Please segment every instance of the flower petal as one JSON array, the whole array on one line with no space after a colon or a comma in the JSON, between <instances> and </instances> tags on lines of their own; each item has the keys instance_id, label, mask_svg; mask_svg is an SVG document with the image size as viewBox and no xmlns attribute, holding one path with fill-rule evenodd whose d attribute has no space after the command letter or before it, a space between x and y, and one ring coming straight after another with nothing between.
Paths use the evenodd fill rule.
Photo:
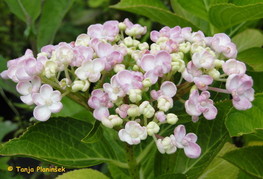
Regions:
<instances>
[{"instance_id":1,"label":"flower petal","mask_svg":"<svg viewBox=\"0 0 263 179\"><path fill-rule=\"evenodd\" d=\"M184 149L184 151L187 157L192 158L197 158L199 157L201 153L201 149L199 145L195 143L191 142L190 143L189 141L188 146L187 145Z\"/></svg>"},{"instance_id":2,"label":"flower petal","mask_svg":"<svg viewBox=\"0 0 263 179\"><path fill-rule=\"evenodd\" d=\"M33 112L34 117L38 120L41 121L45 121L49 119L51 115L51 113L50 109L46 106L36 106Z\"/></svg>"}]
</instances>

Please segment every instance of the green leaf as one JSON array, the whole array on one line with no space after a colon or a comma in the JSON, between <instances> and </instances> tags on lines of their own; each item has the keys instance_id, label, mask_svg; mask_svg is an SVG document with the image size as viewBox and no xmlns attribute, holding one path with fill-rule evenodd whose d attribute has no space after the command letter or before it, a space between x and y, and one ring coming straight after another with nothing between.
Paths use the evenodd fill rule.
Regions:
<instances>
[{"instance_id":1,"label":"green leaf","mask_svg":"<svg viewBox=\"0 0 263 179\"><path fill-rule=\"evenodd\" d=\"M187 0L189 1L182 0L178 0L179 4L186 10L189 12L193 13L192 14L197 16L207 21L208 21L208 13L209 5L206 0Z\"/></svg>"},{"instance_id":2,"label":"green leaf","mask_svg":"<svg viewBox=\"0 0 263 179\"><path fill-rule=\"evenodd\" d=\"M0 121L0 130L1 128L0 133L0 143L4 137L4 136L13 131L16 130L18 126L10 121Z\"/></svg>"},{"instance_id":3,"label":"green leaf","mask_svg":"<svg viewBox=\"0 0 263 179\"><path fill-rule=\"evenodd\" d=\"M11 12L15 14L17 17L25 22L30 21L35 21L40 14L41 8L41 1L39 0L5 0Z\"/></svg>"},{"instance_id":4,"label":"green leaf","mask_svg":"<svg viewBox=\"0 0 263 179\"><path fill-rule=\"evenodd\" d=\"M195 25L206 34L211 34L209 27L209 23L206 21L198 17L194 16L193 15L192 13L187 11L183 8L181 6L178 2L180 0L171 0L171 2L172 8L175 13L176 14L183 17L188 20Z\"/></svg>"},{"instance_id":5,"label":"green leaf","mask_svg":"<svg viewBox=\"0 0 263 179\"><path fill-rule=\"evenodd\" d=\"M63 97L62 101L63 105L63 106L62 110L58 113L55 113L51 115L54 117L70 117L76 119L85 121L93 123L95 120L93 116L92 112L90 112L90 111L79 104L72 100L67 97Z\"/></svg>"},{"instance_id":6,"label":"green leaf","mask_svg":"<svg viewBox=\"0 0 263 179\"><path fill-rule=\"evenodd\" d=\"M242 61L249 65L251 68L252 66L253 71L260 72L262 72L263 70L263 49L258 47L254 47L256 48L251 48L244 51L238 54L238 60Z\"/></svg>"},{"instance_id":7,"label":"green leaf","mask_svg":"<svg viewBox=\"0 0 263 179\"><path fill-rule=\"evenodd\" d=\"M182 174L175 174L171 173L173 174L167 174L161 175L155 178L158 179L165 179L169 178L182 179L187 179L186 175Z\"/></svg>"},{"instance_id":8,"label":"green leaf","mask_svg":"<svg viewBox=\"0 0 263 179\"><path fill-rule=\"evenodd\" d=\"M239 169L235 166L228 162L223 159L222 158L223 155L228 152L236 149L236 147L232 144L228 143L227 142L214 159L209 165L198 179L212 179L210 178L216 179L229 178L229 179L233 178L237 178L237 177L239 173Z\"/></svg>"},{"instance_id":9,"label":"green leaf","mask_svg":"<svg viewBox=\"0 0 263 179\"><path fill-rule=\"evenodd\" d=\"M233 0L232 3L237 5L241 5L256 4L262 2L263 2L263 0Z\"/></svg>"},{"instance_id":10,"label":"green leaf","mask_svg":"<svg viewBox=\"0 0 263 179\"><path fill-rule=\"evenodd\" d=\"M182 17L171 12L169 10L160 0L135 0L137 1L131 0L121 0L118 4L111 6L113 8L130 12L145 16L149 18L154 21L158 22L161 24L166 25L172 27L178 25L184 27L192 27L194 31L199 29L198 28L190 22Z\"/></svg>"},{"instance_id":11,"label":"green leaf","mask_svg":"<svg viewBox=\"0 0 263 179\"><path fill-rule=\"evenodd\" d=\"M191 159L185 156L184 151L180 148L175 154L169 155L164 155L157 152L155 159L155 166L154 170L156 176L161 175L168 173L180 173L184 174L189 178L196 178L201 175L206 168L214 158L223 146L225 142L228 138L228 135L224 125L224 119L231 105L229 100L228 101L220 102L216 105L218 109L218 113L217 118L211 121L202 118L196 123L191 122L185 125L186 127L187 133L194 132L198 137L197 143L199 144L202 150L201 156L196 159ZM173 132L173 128L167 135L169 135Z\"/></svg>"},{"instance_id":12,"label":"green leaf","mask_svg":"<svg viewBox=\"0 0 263 179\"><path fill-rule=\"evenodd\" d=\"M110 164L109 163L108 168L109 170L112 178L121 179L125 178L126 179L131 179L131 177L129 175L129 171L126 169L120 168L114 165Z\"/></svg>"},{"instance_id":13,"label":"green leaf","mask_svg":"<svg viewBox=\"0 0 263 179\"><path fill-rule=\"evenodd\" d=\"M45 0L43 7L42 14L40 20L38 31L37 40L37 45L38 49L45 45L52 43L56 33L59 28L64 17L72 5L74 1L75 0Z\"/></svg>"},{"instance_id":14,"label":"green leaf","mask_svg":"<svg viewBox=\"0 0 263 179\"><path fill-rule=\"evenodd\" d=\"M223 157L224 159L233 164L245 172L251 175L259 178L263 178L263 172L262 168L263 164L263 146L253 146L251 147L246 147L236 150L226 153Z\"/></svg>"},{"instance_id":15,"label":"green leaf","mask_svg":"<svg viewBox=\"0 0 263 179\"><path fill-rule=\"evenodd\" d=\"M247 74L252 77L254 82L253 87L255 91L255 93L262 93L263 91L263 85L262 80L263 72L257 72L247 71Z\"/></svg>"},{"instance_id":16,"label":"green leaf","mask_svg":"<svg viewBox=\"0 0 263 179\"><path fill-rule=\"evenodd\" d=\"M110 135L105 129L105 135L99 142L88 144L81 142L81 141L92 127L90 123L70 118L52 118L45 122L40 122L31 127L21 136L6 143L1 145L0 150L0 155L9 156L22 156L29 157L67 167L82 168L99 164L104 162L108 162L123 167L127 167L127 164L122 162L125 158L125 153L120 145L120 141L116 141L114 137L118 135L112 129Z\"/></svg>"},{"instance_id":17,"label":"green leaf","mask_svg":"<svg viewBox=\"0 0 263 179\"><path fill-rule=\"evenodd\" d=\"M89 178L96 179L107 179L109 178L102 173L96 170L90 169L79 169L81 170L76 170L65 173L64 174L57 177L56 179L85 179Z\"/></svg>"},{"instance_id":18,"label":"green leaf","mask_svg":"<svg viewBox=\"0 0 263 179\"><path fill-rule=\"evenodd\" d=\"M228 28L233 26L247 21L259 19L263 17L263 10L262 12L263 7L263 3L259 3L255 4L241 6L237 6L233 4L219 4L211 6L210 10L209 11L209 16L210 22L222 31L226 30Z\"/></svg>"},{"instance_id":19,"label":"green leaf","mask_svg":"<svg viewBox=\"0 0 263 179\"><path fill-rule=\"evenodd\" d=\"M243 111L239 111L233 108L231 110L228 115L226 119L225 124L231 136L241 136L241 135L255 132L256 129L262 129L263 127L263 122L262 118L263 114L263 94L256 94L255 99L252 103L252 108L248 110Z\"/></svg>"},{"instance_id":20,"label":"green leaf","mask_svg":"<svg viewBox=\"0 0 263 179\"><path fill-rule=\"evenodd\" d=\"M101 122L97 120L96 120L91 130L81 141L85 143L94 143L100 141L103 136L103 131L100 125L101 125Z\"/></svg>"},{"instance_id":21,"label":"green leaf","mask_svg":"<svg viewBox=\"0 0 263 179\"><path fill-rule=\"evenodd\" d=\"M233 37L232 41L237 45L237 49L239 53L250 48L257 47L262 47L263 45L263 33L262 35L261 31L254 29L246 29L246 30L240 33Z\"/></svg>"}]
</instances>

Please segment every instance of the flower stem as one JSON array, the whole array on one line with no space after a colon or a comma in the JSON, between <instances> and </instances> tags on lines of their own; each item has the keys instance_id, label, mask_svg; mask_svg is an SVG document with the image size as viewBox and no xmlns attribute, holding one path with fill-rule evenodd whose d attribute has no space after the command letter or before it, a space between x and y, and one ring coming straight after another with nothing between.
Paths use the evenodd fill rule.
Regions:
<instances>
[{"instance_id":1,"label":"flower stem","mask_svg":"<svg viewBox=\"0 0 263 179\"><path fill-rule=\"evenodd\" d=\"M208 91L209 90L222 93L231 94L228 90L224 89L222 89L214 87L208 87Z\"/></svg>"},{"instance_id":2,"label":"flower stem","mask_svg":"<svg viewBox=\"0 0 263 179\"><path fill-rule=\"evenodd\" d=\"M134 154L133 146L128 144L126 146L126 150L127 158L129 169L130 175L132 179L138 179L140 178L139 167L138 165L135 157Z\"/></svg>"}]
</instances>

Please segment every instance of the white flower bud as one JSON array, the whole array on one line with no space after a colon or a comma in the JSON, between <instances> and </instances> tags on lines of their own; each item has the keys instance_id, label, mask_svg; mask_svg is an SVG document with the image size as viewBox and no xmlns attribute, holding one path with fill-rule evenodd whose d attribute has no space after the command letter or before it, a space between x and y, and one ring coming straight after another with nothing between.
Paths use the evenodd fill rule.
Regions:
<instances>
[{"instance_id":1,"label":"white flower bud","mask_svg":"<svg viewBox=\"0 0 263 179\"><path fill-rule=\"evenodd\" d=\"M114 72L117 73L121 71L125 70L125 65L123 64L116 64L114 67Z\"/></svg>"},{"instance_id":2,"label":"white flower bud","mask_svg":"<svg viewBox=\"0 0 263 179\"><path fill-rule=\"evenodd\" d=\"M140 50L145 50L149 49L149 44L146 42L144 42L138 45L138 46Z\"/></svg>"},{"instance_id":3,"label":"white flower bud","mask_svg":"<svg viewBox=\"0 0 263 179\"><path fill-rule=\"evenodd\" d=\"M162 111L166 112L167 111L171 108L172 108L173 104L173 101L172 100L168 100L168 98L160 97L159 97L157 101L158 103L157 107Z\"/></svg>"},{"instance_id":4,"label":"white flower bud","mask_svg":"<svg viewBox=\"0 0 263 179\"><path fill-rule=\"evenodd\" d=\"M85 92L89 87L90 86L90 82L87 80L75 80L72 85L72 87L71 87L73 92L81 91Z\"/></svg>"},{"instance_id":5,"label":"white flower bud","mask_svg":"<svg viewBox=\"0 0 263 179\"><path fill-rule=\"evenodd\" d=\"M140 43L141 42L137 40L133 40L133 46L137 47Z\"/></svg>"},{"instance_id":6,"label":"white flower bud","mask_svg":"<svg viewBox=\"0 0 263 179\"><path fill-rule=\"evenodd\" d=\"M67 78L63 78L59 83L59 84L62 89L66 89L66 87L70 87L71 81Z\"/></svg>"},{"instance_id":7,"label":"white flower bud","mask_svg":"<svg viewBox=\"0 0 263 179\"><path fill-rule=\"evenodd\" d=\"M152 83L150 79L149 78L145 78L142 82L143 86L146 88L152 86Z\"/></svg>"},{"instance_id":8,"label":"white flower bud","mask_svg":"<svg viewBox=\"0 0 263 179\"><path fill-rule=\"evenodd\" d=\"M130 37L126 37L124 40L124 44L128 47L134 46L133 45L133 39Z\"/></svg>"},{"instance_id":9,"label":"white flower bud","mask_svg":"<svg viewBox=\"0 0 263 179\"><path fill-rule=\"evenodd\" d=\"M121 21L118 25L119 29L121 30L125 30L126 29L126 25L122 22Z\"/></svg>"},{"instance_id":10,"label":"white flower bud","mask_svg":"<svg viewBox=\"0 0 263 179\"><path fill-rule=\"evenodd\" d=\"M57 63L53 62L55 61L50 61L50 60L45 63L44 71L44 75L48 78L55 77L56 73L58 69L58 67Z\"/></svg>"},{"instance_id":11,"label":"white flower bud","mask_svg":"<svg viewBox=\"0 0 263 179\"><path fill-rule=\"evenodd\" d=\"M216 59L214 62L215 67L217 68L221 68L222 66L225 62L224 60L220 60Z\"/></svg>"},{"instance_id":12,"label":"white flower bud","mask_svg":"<svg viewBox=\"0 0 263 179\"><path fill-rule=\"evenodd\" d=\"M174 146L170 137L166 137L163 139L158 139L156 143L157 145L157 147L160 153L165 154L163 153L171 154L175 152L176 152L177 149L175 145Z\"/></svg>"},{"instance_id":13,"label":"white flower bud","mask_svg":"<svg viewBox=\"0 0 263 179\"><path fill-rule=\"evenodd\" d=\"M139 107L140 114L142 114L145 116L143 117L149 118L153 117L153 116L155 112L154 108L149 104L149 101L144 101Z\"/></svg>"},{"instance_id":14,"label":"white flower bud","mask_svg":"<svg viewBox=\"0 0 263 179\"><path fill-rule=\"evenodd\" d=\"M139 70L139 66L138 65L134 65L133 67L133 71L138 71Z\"/></svg>"},{"instance_id":15,"label":"white flower bud","mask_svg":"<svg viewBox=\"0 0 263 179\"><path fill-rule=\"evenodd\" d=\"M164 42L168 41L169 39L166 37L162 37L158 38L158 39L156 43L159 45Z\"/></svg>"},{"instance_id":16,"label":"white flower bud","mask_svg":"<svg viewBox=\"0 0 263 179\"><path fill-rule=\"evenodd\" d=\"M131 107L127 110L127 114L131 117L136 117L140 115L139 107L136 105L128 105Z\"/></svg>"},{"instance_id":17,"label":"white flower bud","mask_svg":"<svg viewBox=\"0 0 263 179\"><path fill-rule=\"evenodd\" d=\"M183 43L179 44L179 51L184 53L188 53L190 51L191 47L191 43L189 42L185 42L187 43Z\"/></svg>"},{"instance_id":18,"label":"white flower bud","mask_svg":"<svg viewBox=\"0 0 263 179\"><path fill-rule=\"evenodd\" d=\"M209 69L208 74L214 79L218 79L220 76L220 72L214 68L210 70Z\"/></svg>"},{"instance_id":19,"label":"white flower bud","mask_svg":"<svg viewBox=\"0 0 263 179\"><path fill-rule=\"evenodd\" d=\"M182 60L179 60L175 61L171 63L172 69L173 72L177 72L177 71L181 73L182 72L185 70L185 62Z\"/></svg>"},{"instance_id":20,"label":"white flower bud","mask_svg":"<svg viewBox=\"0 0 263 179\"><path fill-rule=\"evenodd\" d=\"M147 127L147 132L149 136L151 136L159 132L160 128L158 124L152 121L150 123L149 122L147 126L146 129Z\"/></svg>"},{"instance_id":21,"label":"white flower bud","mask_svg":"<svg viewBox=\"0 0 263 179\"><path fill-rule=\"evenodd\" d=\"M193 53L200 52L204 50L204 47L203 46L199 46L201 45L197 43L193 43L191 46L191 53Z\"/></svg>"},{"instance_id":22,"label":"white flower bud","mask_svg":"<svg viewBox=\"0 0 263 179\"><path fill-rule=\"evenodd\" d=\"M45 52L41 52L37 54L37 58L43 57L41 56L48 57L49 55L49 54Z\"/></svg>"},{"instance_id":23,"label":"white flower bud","mask_svg":"<svg viewBox=\"0 0 263 179\"><path fill-rule=\"evenodd\" d=\"M136 50L137 51L133 51L131 54L132 58L136 60L140 59L141 57L140 51Z\"/></svg>"},{"instance_id":24,"label":"white flower bud","mask_svg":"<svg viewBox=\"0 0 263 179\"><path fill-rule=\"evenodd\" d=\"M167 123L172 124L172 125L175 124L177 124L175 123L179 120L178 119L177 115L173 114L174 113L169 113L169 115L168 113L166 117L167 119Z\"/></svg>"},{"instance_id":25,"label":"white flower bud","mask_svg":"<svg viewBox=\"0 0 263 179\"><path fill-rule=\"evenodd\" d=\"M193 85L190 90L190 94L194 91L198 89L196 85Z\"/></svg>"},{"instance_id":26,"label":"white flower bud","mask_svg":"<svg viewBox=\"0 0 263 179\"><path fill-rule=\"evenodd\" d=\"M120 125L124 122L123 121L119 116L115 115L110 115L109 117L102 120L101 121L103 125L109 128L114 128L112 127Z\"/></svg>"},{"instance_id":27,"label":"white flower bud","mask_svg":"<svg viewBox=\"0 0 263 179\"><path fill-rule=\"evenodd\" d=\"M77 38L75 42L75 46L88 46L90 41L90 37L86 34L80 34Z\"/></svg>"},{"instance_id":28,"label":"white flower bud","mask_svg":"<svg viewBox=\"0 0 263 179\"><path fill-rule=\"evenodd\" d=\"M129 98L131 102L135 103L139 102L142 98L142 91L139 89L131 89L129 92Z\"/></svg>"},{"instance_id":29,"label":"white flower bud","mask_svg":"<svg viewBox=\"0 0 263 179\"><path fill-rule=\"evenodd\" d=\"M160 46L154 43L152 44L151 44L150 48L152 49L150 50L159 51L161 50Z\"/></svg>"}]
</instances>

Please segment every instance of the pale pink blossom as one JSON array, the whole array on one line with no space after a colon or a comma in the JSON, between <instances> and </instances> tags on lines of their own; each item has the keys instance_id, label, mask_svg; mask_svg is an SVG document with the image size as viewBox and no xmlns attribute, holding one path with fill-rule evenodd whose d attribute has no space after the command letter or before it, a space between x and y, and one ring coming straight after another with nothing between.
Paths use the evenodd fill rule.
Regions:
<instances>
[{"instance_id":1,"label":"pale pink blossom","mask_svg":"<svg viewBox=\"0 0 263 179\"><path fill-rule=\"evenodd\" d=\"M252 107L251 101L255 100L254 99L254 89L252 88L253 84L253 81L251 77L245 74L232 74L227 78L226 85L226 89L232 94L232 98L233 96L232 102L235 108L239 110L244 110L248 109Z\"/></svg>"},{"instance_id":2,"label":"pale pink blossom","mask_svg":"<svg viewBox=\"0 0 263 179\"><path fill-rule=\"evenodd\" d=\"M160 90L156 91L157 90L152 90L151 93L151 97L156 100L160 97L163 96L170 97L170 98L174 97L177 91L177 87L176 86L173 82L169 81L164 81L166 82L163 82L160 88Z\"/></svg>"},{"instance_id":3,"label":"pale pink blossom","mask_svg":"<svg viewBox=\"0 0 263 179\"><path fill-rule=\"evenodd\" d=\"M117 97L124 97L125 95L124 91L122 89L119 85L116 80L116 75L114 75L111 79L110 83L104 83L103 85L104 91L108 94L111 101L115 101L119 98Z\"/></svg>"},{"instance_id":4,"label":"pale pink blossom","mask_svg":"<svg viewBox=\"0 0 263 179\"><path fill-rule=\"evenodd\" d=\"M108 108L114 107L113 106L113 105L109 98L108 94L103 91L99 89L97 89L92 91L91 96L88 101L88 105L92 108L94 109L93 114L94 117L98 120L103 120L103 119L108 117L109 116L109 112Z\"/></svg>"},{"instance_id":5,"label":"pale pink blossom","mask_svg":"<svg viewBox=\"0 0 263 179\"><path fill-rule=\"evenodd\" d=\"M147 131L146 127L143 127L138 123L134 121L130 121L126 123L125 128L120 130L118 134L121 141L126 142L131 145L135 145L140 143L142 141L140 140L145 140L147 137Z\"/></svg>"},{"instance_id":6,"label":"pale pink blossom","mask_svg":"<svg viewBox=\"0 0 263 179\"><path fill-rule=\"evenodd\" d=\"M215 51L219 53L223 53L224 56L228 58L236 58L237 54L236 44L232 43L230 37L223 33L218 33L217 35L216 33L210 41L212 47Z\"/></svg>"},{"instance_id":7,"label":"pale pink blossom","mask_svg":"<svg viewBox=\"0 0 263 179\"><path fill-rule=\"evenodd\" d=\"M71 45L64 42L60 42L62 43L59 43L54 51L53 57L55 61L62 65L67 65L71 63L74 58L74 54L73 49Z\"/></svg>"},{"instance_id":8,"label":"pale pink blossom","mask_svg":"<svg viewBox=\"0 0 263 179\"><path fill-rule=\"evenodd\" d=\"M31 81L19 82L16 86L17 91L22 95L20 98L22 102L26 103L24 104L32 105L34 103L32 97L33 94L38 92L41 85L41 81L39 77L35 76Z\"/></svg>"},{"instance_id":9,"label":"pale pink blossom","mask_svg":"<svg viewBox=\"0 0 263 179\"><path fill-rule=\"evenodd\" d=\"M204 49L198 52L195 52L192 56L192 61L194 65L198 68L210 69L214 67L215 56L208 51L209 50Z\"/></svg>"},{"instance_id":10,"label":"pale pink blossom","mask_svg":"<svg viewBox=\"0 0 263 179\"><path fill-rule=\"evenodd\" d=\"M130 105L126 104L122 104L122 105L117 108L116 107L115 113L116 111L117 115L118 113L121 118L126 118L128 114L127 113L127 112L130 107Z\"/></svg>"},{"instance_id":11,"label":"pale pink blossom","mask_svg":"<svg viewBox=\"0 0 263 179\"><path fill-rule=\"evenodd\" d=\"M155 113L155 116L157 120L161 122L165 122L166 118L166 116L163 111L159 111Z\"/></svg>"},{"instance_id":12,"label":"pale pink blossom","mask_svg":"<svg viewBox=\"0 0 263 179\"><path fill-rule=\"evenodd\" d=\"M146 71L145 75L145 78L149 78L151 80L152 84L155 84L157 82L158 78L158 77L162 77L163 75L168 73L171 69L171 58L170 54L164 51L160 51L159 53L155 55L147 54L143 55L140 65L143 70Z\"/></svg>"},{"instance_id":13,"label":"pale pink blossom","mask_svg":"<svg viewBox=\"0 0 263 179\"><path fill-rule=\"evenodd\" d=\"M101 71L103 71L105 67L105 61L100 58L99 58L92 60L88 60L83 63L75 72L75 73L79 79L84 80L88 79L91 82L96 82L100 79L101 75Z\"/></svg>"},{"instance_id":14,"label":"pale pink blossom","mask_svg":"<svg viewBox=\"0 0 263 179\"><path fill-rule=\"evenodd\" d=\"M223 71L228 75L235 74L245 74L246 70L246 65L242 62L238 61L234 59L230 59L226 61L222 66Z\"/></svg>"},{"instance_id":15,"label":"pale pink blossom","mask_svg":"<svg viewBox=\"0 0 263 179\"><path fill-rule=\"evenodd\" d=\"M70 65L73 66L79 67L81 66L83 62L91 60L93 58L93 54L94 52L92 48L91 47L81 46L75 46L73 50L74 54L74 58L71 62Z\"/></svg>"},{"instance_id":16,"label":"pale pink blossom","mask_svg":"<svg viewBox=\"0 0 263 179\"><path fill-rule=\"evenodd\" d=\"M163 154L168 153L166 154L171 154L176 152L177 148L173 143L172 138L173 140L173 135L169 136L171 137L166 137L162 139L158 139L156 142L156 146L157 146L159 152Z\"/></svg>"},{"instance_id":17,"label":"pale pink blossom","mask_svg":"<svg viewBox=\"0 0 263 179\"><path fill-rule=\"evenodd\" d=\"M213 80L213 78L211 76L207 75L203 75L201 70L196 67L191 60L187 65L187 68L183 71L182 75L185 80L189 82L194 82L197 87L201 90L207 90L208 86L208 85L212 84Z\"/></svg>"},{"instance_id":18,"label":"pale pink blossom","mask_svg":"<svg viewBox=\"0 0 263 179\"><path fill-rule=\"evenodd\" d=\"M121 63L123 60L123 54L118 51L116 51L114 47L108 43L102 42L98 42L95 46L94 48L96 53L98 56L99 57L105 61L105 70L109 71L110 70L114 67L114 65Z\"/></svg>"},{"instance_id":19,"label":"pale pink blossom","mask_svg":"<svg viewBox=\"0 0 263 179\"><path fill-rule=\"evenodd\" d=\"M126 94L128 94L131 89L141 89L143 86L142 82L143 80L143 74L139 72L137 72L126 70L125 70L118 72L116 75L116 80L119 85Z\"/></svg>"},{"instance_id":20,"label":"pale pink blossom","mask_svg":"<svg viewBox=\"0 0 263 179\"><path fill-rule=\"evenodd\" d=\"M119 23L118 21L112 20L113 21L108 21L103 24L98 24L90 25L88 28L87 33L93 40L93 38L104 39L110 41L114 41L116 36L118 35L119 31L118 25Z\"/></svg>"},{"instance_id":21,"label":"pale pink blossom","mask_svg":"<svg viewBox=\"0 0 263 179\"><path fill-rule=\"evenodd\" d=\"M192 158L197 158L199 157L201 153L201 149L199 145L197 143L196 145L197 137L194 133L190 133L186 134L185 126L183 125L178 125L174 130L174 135L171 135L171 139L173 144L178 148L183 148L185 153L187 157Z\"/></svg>"},{"instance_id":22,"label":"pale pink blossom","mask_svg":"<svg viewBox=\"0 0 263 179\"><path fill-rule=\"evenodd\" d=\"M53 91L53 89L50 85L46 84L45 84L41 86L40 89L39 93L34 93L32 96L33 102L37 105L34 110L33 113L35 118L40 121L45 121L49 119L51 115L51 113L57 113L61 110L63 106L61 102L61 93L58 91L57 90Z\"/></svg>"},{"instance_id":23,"label":"pale pink blossom","mask_svg":"<svg viewBox=\"0 0 263 179\"><path fill-rule=\"evenodd\" d=\"M210 120L215 119L215 118L217 114L217 109L214 105L213 101L210 98L209 100L210 94L208 91L203 91L199 96L198 90L194 90L190 95L189 99L185 102L185 108L187 113L192 116L192 120L195 122L198 121L198 115L199 117L202 113L206 119Z\"/></svg>"},{"instance_id":24,"label":"pale pink blossom","mask_svg":"<svg viewBox=\"0 0 263 179\"><path fill-rule=\"evenodd\" d=\"M153 42L157 42L158 40L159 39L164 37L165 38L172 40L173 42L180 43L184 41L185 40L182 34L181 35L182 30L181 27L177 26L173 28L170 28L166 26L162 28L159 32L155 30L150 33L150 37Z\"/></svg>"}]
</instances>

